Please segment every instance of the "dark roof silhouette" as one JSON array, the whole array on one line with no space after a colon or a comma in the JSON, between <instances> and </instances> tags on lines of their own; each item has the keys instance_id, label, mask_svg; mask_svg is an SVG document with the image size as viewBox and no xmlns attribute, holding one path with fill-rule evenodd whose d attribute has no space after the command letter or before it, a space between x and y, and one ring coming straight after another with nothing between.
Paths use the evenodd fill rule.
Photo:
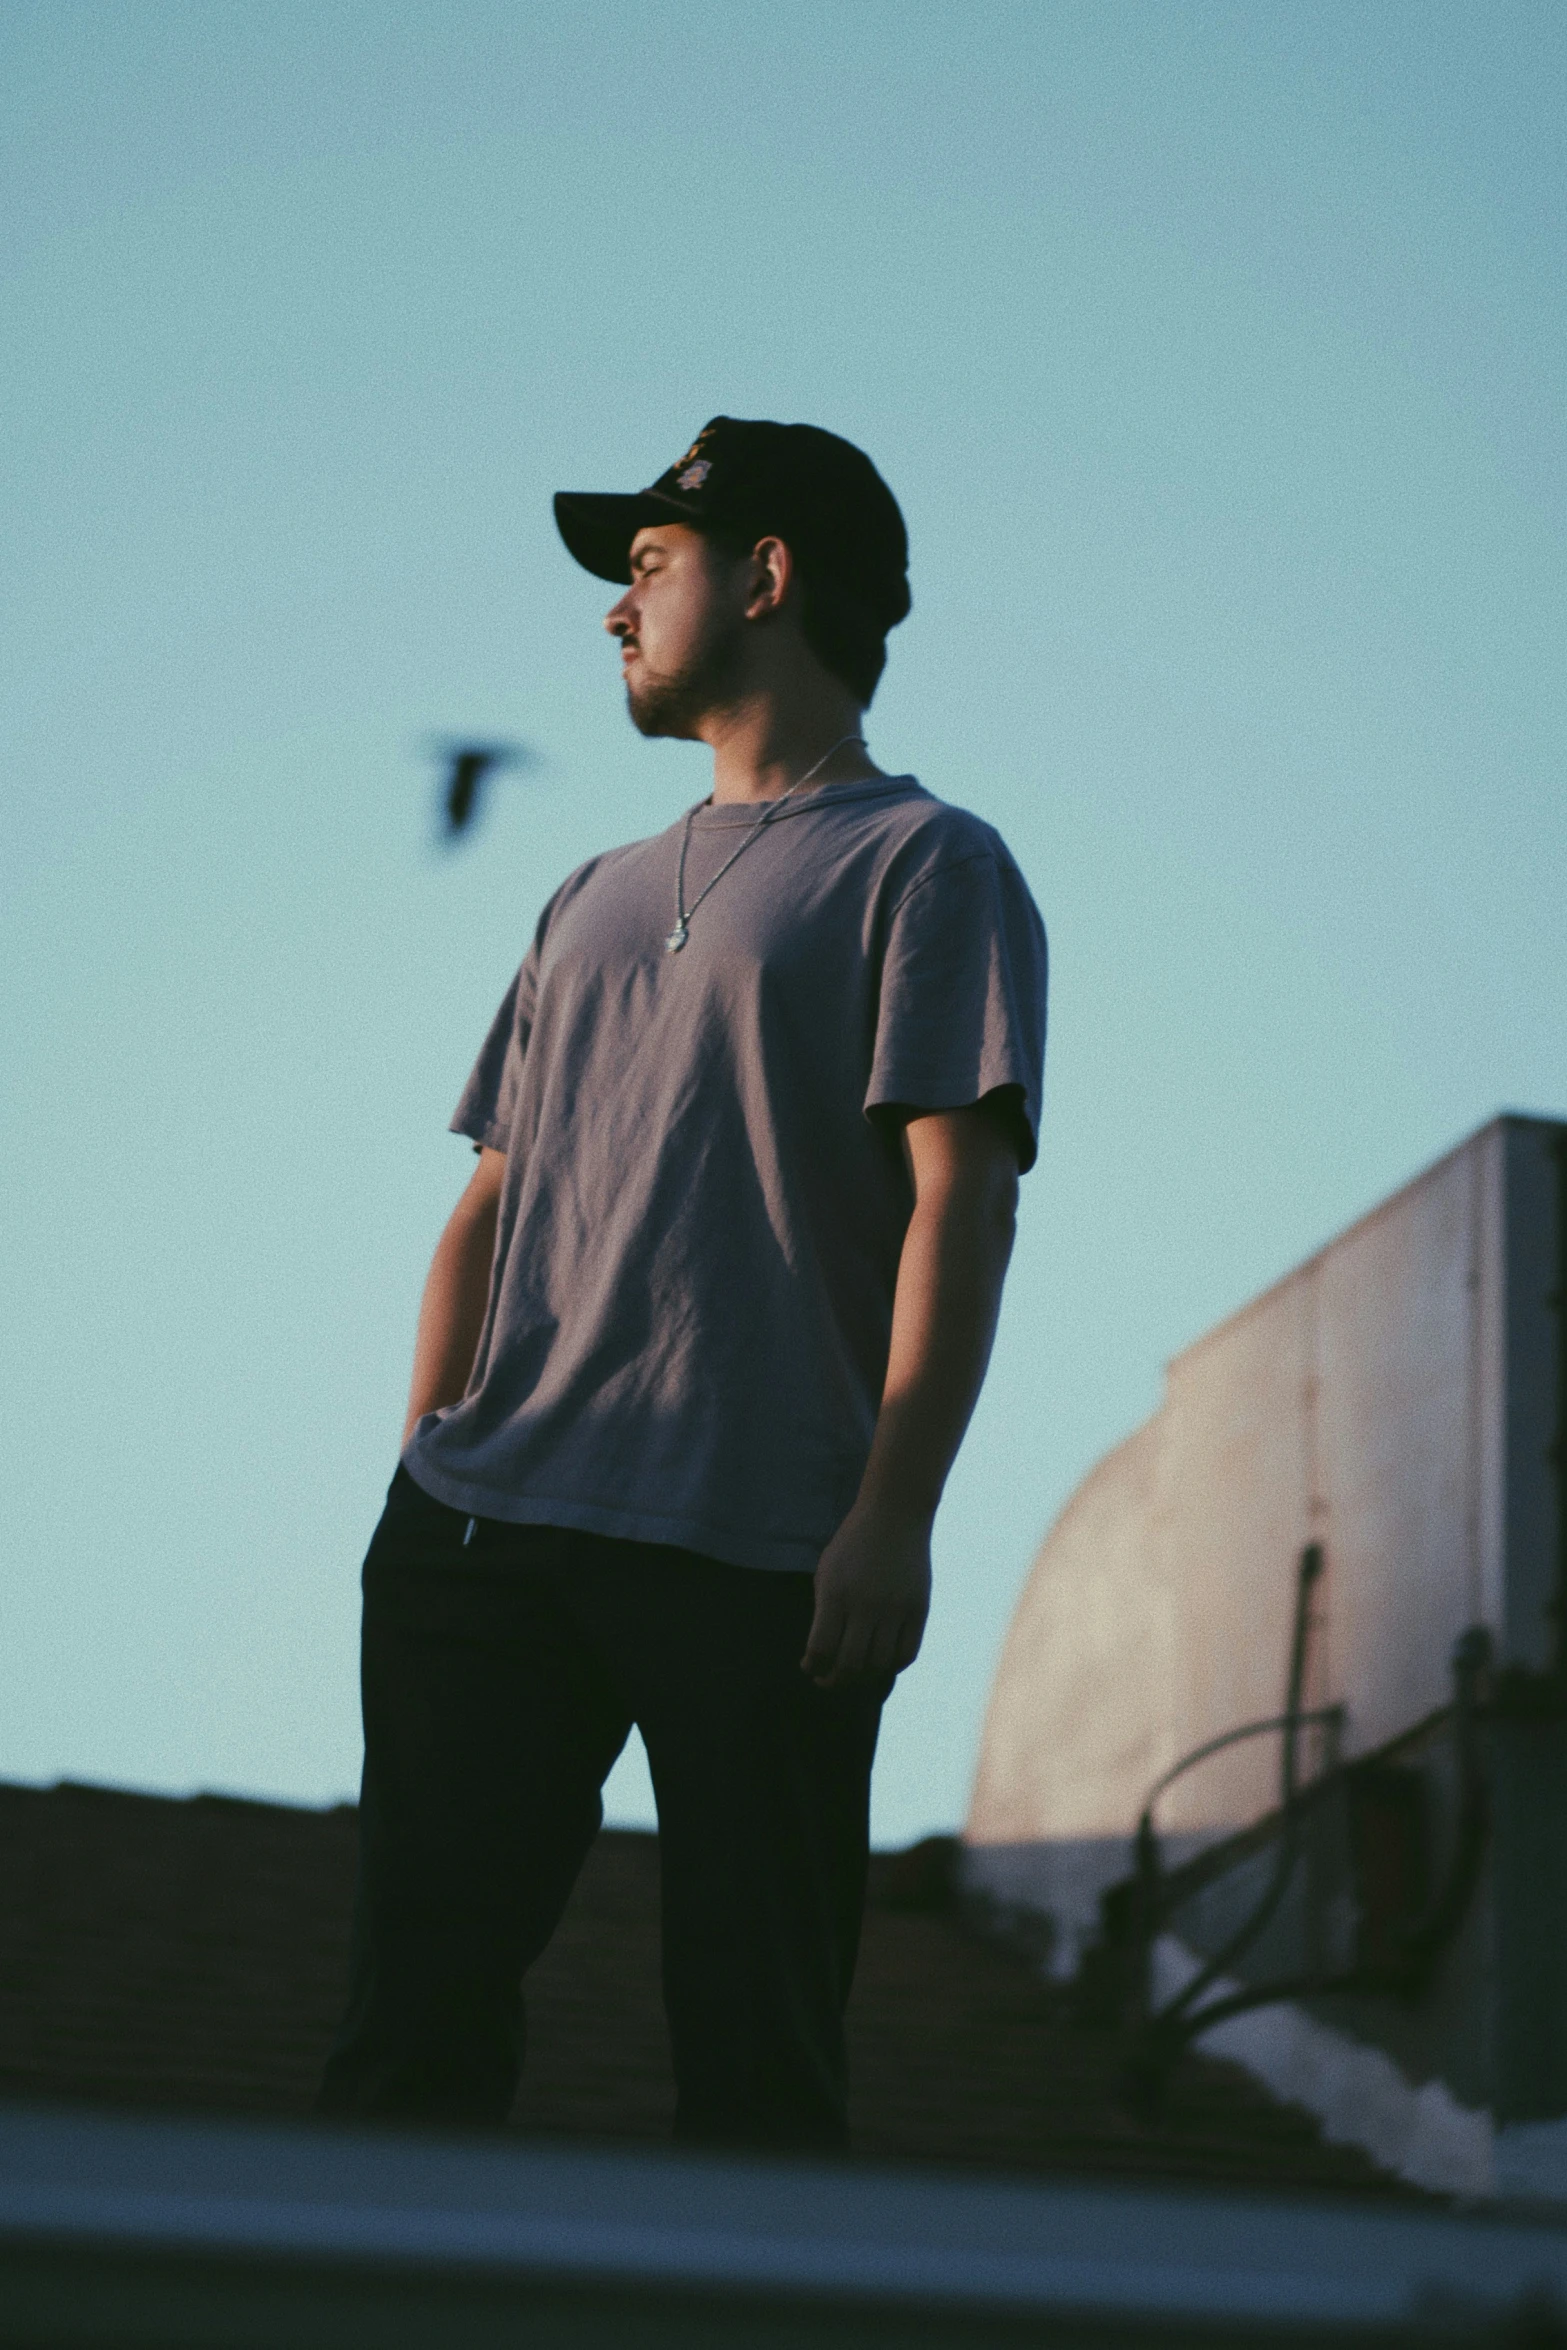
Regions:
<instances>
[{"instance_id":1,"label":"dark roof silhouette","mask_svg":"<svg viewBox=\"0 0 1567 2350\"><path fill-rule=\"evenodd\" d=\"M65 1784L50 1790L0 1786L0 2096L281 2117L306 2113L342 2001L356 1828L352 1807L318 1811L208 1796L179 1800ZM1017 1953L976 1936L946 1898L942 1847L876 1857L862 1956L850 2013L855 2151L869 2157L1011 2171L1099 2174L1409 2194L1354 2150L1326 2146L1310 2117L1275 2103L1233 2066L1189 2057L1159 2120L1138 2119L1117 2096L1118 2051L1109 2037L1072 2023L1064 1996ZM554 1943L529 1977L530 2061L512 2121L522 2132L603 2142L665 2139L674 2100L659 1996L657 1843L653 1835L606 1831L595 1846Z\"/></svg>"}]
</instances>

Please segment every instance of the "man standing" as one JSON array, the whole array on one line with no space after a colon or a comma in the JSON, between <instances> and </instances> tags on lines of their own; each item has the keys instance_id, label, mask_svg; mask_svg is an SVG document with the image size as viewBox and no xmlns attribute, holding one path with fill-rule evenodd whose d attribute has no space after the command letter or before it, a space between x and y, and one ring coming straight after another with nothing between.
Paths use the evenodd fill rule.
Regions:
<instances>
[{"instance_id":1,"label":"man standing","mask_svg":"<svg viewBox=\"0 0 1567 2350\"><path fill-rule=\"evenodd\" d=\"M865 1893L870 1772L882 1702L919 1647L929 1599L931 1521L986 1368L1012 1236L1018 1173L1034 1161L1046 1014L1044 933L1026 885L993 829L871 762L861 731L891 628L909 611L906 537L896 501L862 452L817 428L721 418L646 492L557 496L556 521L573 556L626 591L608 614L635 726L711 746L713 794L664 834L591 859L549 901L453 1118L480 1160L438 1246L422 1304L403 1456L364 1567L364 1771L354 1987L320 2097L323 2111L480 2122L505 2118L522 2062L521 1976L549 1939L601 1818L600 1786L635 1723L643 1735L659 1809L665 1994L678 2087L677 2136L714 2143L835 2147L845 2140L843 2020Z\"/></svg>"}]
</instances>

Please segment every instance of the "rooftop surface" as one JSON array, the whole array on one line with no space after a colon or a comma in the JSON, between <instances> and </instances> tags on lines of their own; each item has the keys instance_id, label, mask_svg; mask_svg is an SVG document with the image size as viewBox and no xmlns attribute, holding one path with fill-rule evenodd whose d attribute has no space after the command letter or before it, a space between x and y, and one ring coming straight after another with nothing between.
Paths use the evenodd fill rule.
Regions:
<instances>
[{"instance_id":1,"label":"rooftop surface","mask_svg":"<svg viewBox=\"0 0 1567 2350\"><path fill-rule=\"evenodd\" d=\"M0 2097L286 2119L307 2113L344 1990L356 1829L352 1808L315 1811L214 1797L180 1800L68 1785L48 1790L0 1787ZM939 1873L888 1854L875 1860L861 1965L850 2010L854 2151L875 2161L1041 2175L1159 2180L1411 2200L1356 2150L1326 2145L1310 2117L1272 2101L1236 2068L1198 2056L1186 2059L1160 2118L1140 2119L1120 2099L1115 2041L1072 2021L1065 1996L1020 1955L977 1937L939 1896ZM613 2145L666 2139L674 2096L658 1987L658 1851L653 1835L606 1831L597 1842L554 1943L529 1977L530 2065L511 2120L520 2135Z\"/></svg>"}]
</instances>

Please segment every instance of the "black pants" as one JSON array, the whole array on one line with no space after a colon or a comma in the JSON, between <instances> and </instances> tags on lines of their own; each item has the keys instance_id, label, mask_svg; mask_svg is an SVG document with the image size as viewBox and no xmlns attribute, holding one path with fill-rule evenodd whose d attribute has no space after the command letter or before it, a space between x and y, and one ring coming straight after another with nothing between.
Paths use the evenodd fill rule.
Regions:
<instances>
[{"instance_id":1,"label":"black pants","mask_svg":"<svg viewBox=\"0 0 1567 2350\"><path fill-rule=\"evenodd\" d=\"M353 1979L347 2016L322 2081L321 2112L491 2124L506 2117L519 2077L525 2039L521 1976L547 1944L601 1820L600 1787L635 1722L646 1745L660 1817L664 1990L678 2091L676 2135L705 2142L830 2147L845 2142L844 2010L857 1950L867 1862L869 1779L884 1692L824 1693L799 1672L814 1599L809 1575L736 1569L682 1550L551 1528L477 1521L430 1499L400 1467L365 1562L362 1675L365 1746Z\"/></svg>"}]
</instances>

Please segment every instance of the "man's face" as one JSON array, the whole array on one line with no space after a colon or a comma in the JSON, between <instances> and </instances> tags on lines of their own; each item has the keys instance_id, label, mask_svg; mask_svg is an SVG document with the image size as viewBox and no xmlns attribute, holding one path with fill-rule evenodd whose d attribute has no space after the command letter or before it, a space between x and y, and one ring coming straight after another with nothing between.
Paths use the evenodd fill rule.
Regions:
<instances>
[{"instance_id":1,"label":"man's face","mask_svg":"<svg viewBox=\"0 0 1567 2350\"><path fill-rule=\"evenodd\" d=\"M733 697L744 667L744 562L720 552L700 532L678 522L643 528L631 543L632 585L606 616L605 627L619 640L630 718L646 736L697 737L701 719Z\"/></svg>"}]
</instances>

